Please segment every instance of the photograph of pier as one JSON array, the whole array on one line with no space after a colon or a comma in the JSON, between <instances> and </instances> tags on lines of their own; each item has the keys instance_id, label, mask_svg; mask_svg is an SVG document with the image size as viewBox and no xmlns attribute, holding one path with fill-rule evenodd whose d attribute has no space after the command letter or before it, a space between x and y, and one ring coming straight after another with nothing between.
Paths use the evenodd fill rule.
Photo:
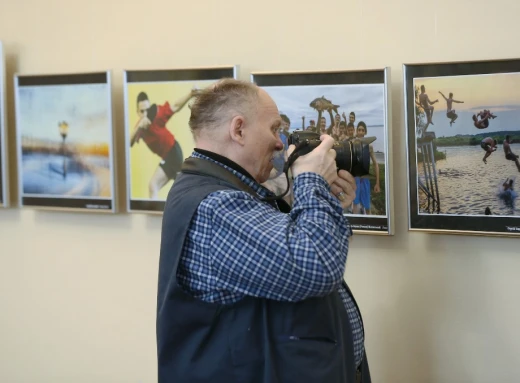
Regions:
<instances>
[{"instance_id":1,"label":"photograph of pier","mask_svg":"<svg viewBox=\"0 0 520 383\"><path fill-rule=\"evenodd\" d=\"M24 84L22 79L22 84L18 84L16 98L16 111L19 152L19 168L22 200L31 205L35 204L44 206L93 208L110 209L113 196L113 170L111 157L112 139L112 129L110 97L110 87L107 83L85 84L53 84L47 85Z\"/></svg>"}]
</instances>

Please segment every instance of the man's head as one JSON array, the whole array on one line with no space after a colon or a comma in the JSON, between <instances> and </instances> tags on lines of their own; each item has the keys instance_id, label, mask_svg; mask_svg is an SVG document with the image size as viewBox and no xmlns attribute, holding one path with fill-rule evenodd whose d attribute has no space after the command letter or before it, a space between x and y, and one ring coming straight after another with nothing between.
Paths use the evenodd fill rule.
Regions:
<instances>
[{"instance_id":1,"label":"man's head","mask_svg":"<svg viewBox=\"0 0 520 383\"><path fill-rule=\"evenodd\" d=\"M339 126L339 131L340 135L347 135L347 127L345 121L340 121Z\"/></svg>"},{"instance_id":2,"label":"man's head","mask_svg":"<svg viewBox=\"0 0 520 383\"><path fill-rule=\"evenodd\" d=\"M341 120L341 116L337 113L335 115L335 123L338 125L339 124Z\"/></svg>"},{"instance_id":3,"label":"man's head","mask_svg":"<svg viewBox=\"0 0 520 383\"><path fill-rule=\"evenodd\" d=\"M362 121L360 121L357 126L356 135L359 138L363 138L367 133L367 129L366 124Z\"/></svg>"},{"instance_id":4,"label":"man's head","mask_svg":"<svg viewBox=\"0 0 520 383\"><path fill-rule=\"evenodd\" d=\"M146 116L147 116L148 109L150 108L150 102L148 98L148 95L144 92L140 92L137 97L137 113L140 119Z\"/></svg>"},{"instance_id":5,"label":"man's head","mask_svg":"<svg viewBox=\"0 0 520 383\"><path fill-rule=\"evenodd\" d=\"M453 98L453 94L451 91L449 94L449 98Z\"/></svg>"},{"instance_id":6,"label":"man's head","mask_svg":"<svg viewBox=\"0 0 520 383\"><path fill-rule=\"evenodd\" d=\"M284 132L285 131L289 131L290 125L290 120L288 116L284 114L281 114L280 116L282 120L282 124Z\"/></svg>"},{"instance_id":7,"label":"man's head","mask_svg":"<svg viewBox=\"0 0 520 383\"><path fill-rule=\"evenodd\" d=\"M321 132L324 132L326 129L326 119L325 117L321 117L320 119L320 123L319 127Z\"/></svg>"},{"instance_id":8,"label":"man's head","mask_svg":"<svg viewBox=\"0 0 520 383\"><path fill-rule=\"evenodd\" d=\"M355 127L353 123L351 122L349 122L347 126L347 136L350 137L354 137L355 133Z\"/></svg>"},{"instance_id":9,"label":"man's head","mask_svg":"<svg viewBox=\"0 0 520 383\"><path fill-rule=\"evenodd\" d=\"M355 120L356 117L354 112L352 112L354 111L350 112L349 117L349 122L353 124L354 124Z\"/></svg>"},{"instance_id":10,"label":"man's head","mask_svg":"<svg viewBox=\"0 0 520 383\"><path fill-rule=\"evenodd\" d=\"M424 93L425 91L425 86L423 85L421 85L420 90L421 88L421 93Z\"/></svg>"},{"instance_id":11,"label":"man's head","mask_svg":"<svg viewBox=\"0 0 520 383\"><path fill-rule=\"evenodd\" d=\"M282 122L277 106L267 92L252 83L231 79L224 79L219 81L212 86L200 91L194 98L194 103L190 106L191 112L189 125L195 140L196 147L212 151L228 158L244 168L257 182L262 183L268 179L273 165L272 161L276 152L283 149L283 144L279 136Z\"/></svg>"},{"instance_id":12,"label":"man's head","mask_svg":"<svg viewBox=\"0 0 520 383\"><path fill-rule=\"evenodd\" d=\"M505 140L508 144L510 141L510 135L506 135L505 138Z\"/></svg>"}]
</instances>

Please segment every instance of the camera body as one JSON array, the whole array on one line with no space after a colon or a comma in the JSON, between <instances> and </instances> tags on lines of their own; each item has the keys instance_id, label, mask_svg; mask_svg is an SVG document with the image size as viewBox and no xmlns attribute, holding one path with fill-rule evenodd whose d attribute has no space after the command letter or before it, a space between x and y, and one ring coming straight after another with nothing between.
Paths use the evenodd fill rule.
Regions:
<instances>
[{"instance_id":1,"label":"camera body","mask_svg":"<svg viewBox=\"0 0 520 383\"><path fill-rule=\"evenodd\" d=\"M375 140L375 137L366 137L362 138L354 138L341 141L334 141L333 148L336 152L336 162L337 168L345 170L352 174L352 176L357 177L368 175L370 170L370 151L369 144ZM289 137L288 141L289 145L294 144L297 148L302 145L298 152L300 156L307 154L313 150L323 142L320 139L320 134L310 131L305 131L295 130Z\"/></svg>"}]
</instances>

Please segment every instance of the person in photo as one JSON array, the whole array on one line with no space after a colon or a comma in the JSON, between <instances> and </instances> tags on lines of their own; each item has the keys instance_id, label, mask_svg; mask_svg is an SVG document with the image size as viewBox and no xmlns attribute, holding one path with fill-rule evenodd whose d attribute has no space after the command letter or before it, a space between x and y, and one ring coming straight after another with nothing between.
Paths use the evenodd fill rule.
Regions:
<instances>
[{"instance_id":1,"label":"person in photo","mask_svg":"<svg viewBox=\"0 0 520 383\"><path fill-rule=\"evenodd\" d=\"M172 106L167 100L163 105L151 104L147 93L143 92L139 93L136 100L137 112L139 119L131 134L130 143L131 148L142 139L149 149L161 159L158 166L152 175L149 182L149 199L156 199L160 190L171 180L175 180L182 164L183 158L182 148L174 136L168 129L166 125L172 116L183 108L186 104L197 92L197 88L194 87L188 94L175 101Z\"/></svg>"},{"instance_id":2,"label":"person in photo","mask_svg":"<svg viewBox=\"0 0 520 383\"><path fill-rule=\"evenodd\" d=\"M428 94L426 94L426 90L424 85L421 85L420 89L421 91L418 98L419 98L418 105L423 109L425 113L427 118L427 122L423 130L422 135L426 132L427 128L430 124L434 125L432 118L434 110L434 106L433 105L438 102L438 99L431 101L429 98Z\"/></svg>"},{"instance_id":3,"label":"person in photo","mask_svg":"<svg viewBox=\"0 0 520 383\"><path fill-rule=\"evenodd\" d=\"M353 203L353 214L371 214L371 186L369 176L364 176L362 177L355 177L356 183L356 197ZM376 179L374 189L374 193L380 193L380 187L379 166L377 162L372 144L369 145L370 156ZM364 121L359 121L356 131L356 137L361 138L365 137L367 133L367 127Z\"/></svg>"},{"instance_id":4,"label":"person in photo","mask_svg":"<svg viewBox=\"0 0 520 383\"><path fill-rule=\"evenodd\" d=\"M491 118L493 119L497 117L497 116L493 114L488 110L483 110L477 114L472 116L472 118L474 122L474 126L478 129L485 129L489 127L489 119Z\"/></svg>"},{"instance_id":5,"label":"person in photo","mask_svg":"<svg viewBox=\"0 0 520 383\"><path fill-rule=\"evenodd\" d=\"M447 99L445 96L442 92L439 91L439 92L445 100L447 104L447 111L446 115L450 120L450 126L453 126L452 125L458 117L456 113L455 109L453 109L453 103L464 103L464 101L460 101L453 99L453 93L449 92L449 96Z\"/></svg>"},{"instance_id":6,"label":"person in photo","mask_svg":"<svg viewBox=\"0 0 520 383\"><path fill-rule=\"evenodd\" d=\"M481 147L486 153L484 157L483 156L483 161L486 165L487 163L487 159L493 152L497 150L497 141L494 139L490 137L485 137L481 142Z\"/></svg>"},{"instance_id":7,"label":"person in photo","mask_svg":"<svg viewBox=\"0 0 520 383\"><path fill-rule=\"evenodd\" d=\"M506 160L514 161L517 168L520 173L520 169L519 156L513 153L511 149L510 142L511 144L511 139L510 135L506 135L505 139L503 142L503 148Z\"/></svg>"}]
</instances>

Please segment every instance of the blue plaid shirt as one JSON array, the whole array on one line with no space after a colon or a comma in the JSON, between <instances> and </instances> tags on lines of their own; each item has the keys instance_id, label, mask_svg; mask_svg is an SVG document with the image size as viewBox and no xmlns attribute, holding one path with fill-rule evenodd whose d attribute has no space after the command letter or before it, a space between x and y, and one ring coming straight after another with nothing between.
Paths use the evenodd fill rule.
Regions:
<instances>
[{"instance_id":1,"label":"blue plaid shirt","mask_svg":"<svg viewBox=\"0 0 520 383\"><path fill-rule=\"evenodd\" d=\"M267 203L260 203L246 191L224 190L212 193L201 202L191 222L183 249L178 270L178 280L193 296L205 301L223 304L234 303L247 295L262 298L294 302L314 296L322 296L338 289L347 312L353 331L355 357L358 365L362 361L364 346L364 335L360 316L354 303L342 284L348 249L348 239L352 232L338 200L331 195L328 183L320 176L314 173L302 173L295 178L293 187L294 203L289 214L282 213ZM195 151L191 156L212 161L227 169L262 197L273 195L270 191L250 178L226 165Z\"/></svg>"}]
</instances>

